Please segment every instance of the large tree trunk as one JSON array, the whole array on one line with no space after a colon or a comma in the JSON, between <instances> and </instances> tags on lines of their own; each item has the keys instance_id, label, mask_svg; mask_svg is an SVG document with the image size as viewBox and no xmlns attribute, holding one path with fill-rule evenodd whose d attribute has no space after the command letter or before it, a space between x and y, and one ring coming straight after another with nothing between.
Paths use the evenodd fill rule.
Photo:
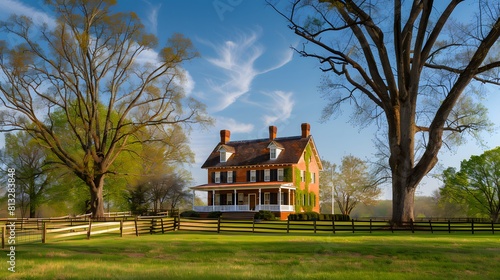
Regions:
<instances>
[{"instance_id":1,"label":"large tree trunk","mask_svg":"<svg viewBox=\"0 0 500 280\"><path fill-rule=\"evenodd\" d=\"M88 184L90 192L91 197L90 202L90 209L92 214L92 218L100 218L104 217L104 202L103 195L104 179L105 175L100 175L95 178L91 179L89 183Z\"/></svg>"},{"instance_id":2,"label":"large tree trunk","mask_svg":"<svg viewBox=\"0 0 500 280\"><path fill-rule=\"evenodd\" d=\"M393 191L392 208L392 220L396 225L400 225L404 222L414 219L414 197L416 189L416 186L412 186L410 187L400 180L393 180L392 187Z\"/></svg>"}]
</instances>

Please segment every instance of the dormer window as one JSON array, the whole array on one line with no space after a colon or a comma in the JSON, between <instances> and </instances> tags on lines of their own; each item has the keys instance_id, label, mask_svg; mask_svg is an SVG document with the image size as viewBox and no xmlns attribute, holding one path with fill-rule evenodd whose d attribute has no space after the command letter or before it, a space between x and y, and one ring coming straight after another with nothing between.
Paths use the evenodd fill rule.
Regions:
<instances>
[{"instance_id":1,"label":"dormer window","mask_svg":"<svg viewBox=\"0 0 500 280\"><path fill-rule=\"evenodd\" d=\"M270 154L270 160L274 160L278 158L282 150L284 150L283 146L280 144L274 141L272 141L268 146Z\"/></svg>"},{"instance_id":2,"label":"dormer window","mask_svg":"<svg viewBox=\"0 0 500 280\"><path fill-rule=\"evenodd\" d=\"M234 148L226 145L221 145L218 150L219 150L220 154L220 162L223 163L227 162L231 156L234 152Z\"/></svg>"},{"instance_id":3,"label":"dormer window","mask_svg":"<svg viewBox=\"0 0 500 280\"><path fill-rule=\"evenodd\" d=\"M270 159L276 159L277 157L277 153L276 148L271 148L270 151Z\"/></svg>"}]
</instances>

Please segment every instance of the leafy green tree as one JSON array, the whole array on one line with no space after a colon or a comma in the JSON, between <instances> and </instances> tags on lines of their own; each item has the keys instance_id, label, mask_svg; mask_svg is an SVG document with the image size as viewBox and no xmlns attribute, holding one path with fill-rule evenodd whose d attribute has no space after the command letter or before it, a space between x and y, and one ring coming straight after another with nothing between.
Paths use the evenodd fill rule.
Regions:
<instances>
[{"instance_id":1,"label":"leafy green tree","mask_svg":"<svg viewBox=\"0 0 500 280\"><path fill-rule=\"evenodd\" d=\"M90 207L93 217L102 217L104 212L103 191L106 179L111 175L120 175L120 167L117 163L118 159L136 154L136 150L142 143L169 139L170 127L208 122L203 105L195 100L185 97L181 85L185 76L180 64L197 56L189 39L179 34L174 34L163 48L157 50L157 40L154 35L147 34L142 23L135 13L113 12L114 0L85 1L81 0L47 0L47 5L52 8L57 19L57 26L36 26L31 19L23 16L12 16L8 21L0 23L0 29L13 39L9 42L0 42L0 102L7 110L0 112L0 131L24 130L29 132L40 144L51 151L60 165L68 169L87 185L90 196ZM153 54L156 58L148 61ZM152 137L144 137L146 132Z\"/></svg>"},{"instance_id":2,"label":"leafy green tree","mask_svg":"<svg viewBox=\"0 0 500 280\"><path fill-rule=\"evenodd\" d=\"M333 179L335 199L342 214L349 215L356 206L360 203L367 205L373 205L377 203L377 198L381 195L381 190L379 187L380 180L374 177L370 171L367 164L359 158L350 155L342 158L341 164L337 170L333 169Z\"/></svg>"},{"instance_id":3,"label":"leafy green tree","mask_svg":"<svg viewBox=\"0 0 500 280\"><path fill-rule=\"evenodd\" d=\"M475 6L469 5L470 1L410 1L392 0L371 1L339 0L293 0L288 8L278 8L278 4L271 6L285 18L291 30L306 42L295 49L301 56L317 59L322 65L321 69L326 76L322 89L327 100L323 113L325 119L338 114L340 105L346 103L355 107L353 120L363 126L374 122L385 127L385 138L388 151L386 159L391 172L393 200L392 219L397 225L414 218L414 196L419 183L438 162L438 154L445 140L461 140L457 135L468 132L477 136L478 131L490 127L485 108L475 100L473 85L491 84L499 85L498 74L500 67L498 52L500 32L500 11L498 2L479 1L475 7L477 21L463 22L466 18L455 12L460 5L472 12ZM455 14L460 18L452 19Z\"/></svg>"},{"instance_id":4,"label":"leafy green tree","mask_svg":"<svg viewBox=\"0 0 500 280\"><path fill-rule=\"evenodd\" d=\"M489 216L495 222L499 222L500 208L500 147L487 151L478 156L473 156L468 160L462 160L459 172L454 168L448 168L443 173L444 186L440 190L442 199L452 201L461 206L470 215L478 215Z\"/></svg>"},{"instance_id":5,"label":"leafy green tree","mask_svg":"<svg viewBox=\"0 0 500 280\"><path fill-rule=\"evenodd\" d=\"M13 168L17 171L15 172L16 186L16 204L21 210L21 216L25 217L28 211L28 217L33 218L37 217L37 213L40 206L48 200L47 192L50 187L51 168L47 162L47 151L39 147L34 139L26 132L19 132L15 134L7 133L5 136L5 147L2 156L2 162L9 168Z\"/></svg>"}]
</instances>

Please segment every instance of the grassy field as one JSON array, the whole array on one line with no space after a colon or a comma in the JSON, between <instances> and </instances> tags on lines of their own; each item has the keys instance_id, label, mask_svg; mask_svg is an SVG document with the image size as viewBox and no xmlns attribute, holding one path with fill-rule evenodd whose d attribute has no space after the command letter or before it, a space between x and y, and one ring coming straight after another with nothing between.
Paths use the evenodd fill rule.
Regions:
<instances>
[{"instance_id":1,"label":"grassy field","mask_svg":"<svg viewBox=\"0 0 500 280\"><path fill-rule=\"evenodd\" d=\"M393 233L319 235L309 234L247 234L175 232L162 235L129 236L121 238L116 236L101 237L89 240L54 241L47 244L25 244L16 247L16 273L8 272L7 251L2 252L0 279L256 279L463 279L500 279L500 236L488 234L425 234Z\"/></svg>"}]
</instances>

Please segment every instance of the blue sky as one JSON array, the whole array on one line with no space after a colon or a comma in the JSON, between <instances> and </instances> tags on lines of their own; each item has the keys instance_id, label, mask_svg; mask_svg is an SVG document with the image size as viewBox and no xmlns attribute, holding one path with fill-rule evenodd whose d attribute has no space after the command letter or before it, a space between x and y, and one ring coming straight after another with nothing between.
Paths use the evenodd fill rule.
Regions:
<instances>
[{"instance_id":1,"label":"blue sky","mask_svg":"<svg viewBox=\"0 0 500 280\"><path fill-rule=\"evenodd\" d=\"M196 155L196 162L189 168L193 175L195 184L206 184L206 171L199 168L219 140L219 129L231 130L231 139L236 140L262 138L268 137L268 125L278 126L278 137L300 135L300 123L311 123L311 131L322 158L338 164L342 157L351 154L362 159L371 159L375 149L372 140L377 127L369 127L361 130L349 124L349 107L345 105L343 116L320 123L321 111L325 102L318 89L322 73L316 60L300 57L289 48L302 43L277 13L260 0L192 0L188 1L166 0L120 0L117 9L135 11L143 21L148 31L159 37L161 46L173 32L181 33L190 38L202 57L183 65L187 72L186 92L206 104L209 113L216 121L215 125L205 130L195 128L191 134L191 146ZM43 6L44 0L26 1L0 0L0 19L5 20L11 12L33 16L35 20L51 22L50 10ZM461 160L500 145L500 138L497 134L491 135L485 134L486 147L479 147L473 140L453 152L443 150L439 158L442 165L458 167ZM438 181L425 179L416 194L429 195L440 186ZM497 90L487 95L488 105L500 104L500 96ZM489 118L498 125L500 113L492 107ZM391 199L390 187L384 187L385 193L383 198Z\"/></svg>"}]
</instances>

